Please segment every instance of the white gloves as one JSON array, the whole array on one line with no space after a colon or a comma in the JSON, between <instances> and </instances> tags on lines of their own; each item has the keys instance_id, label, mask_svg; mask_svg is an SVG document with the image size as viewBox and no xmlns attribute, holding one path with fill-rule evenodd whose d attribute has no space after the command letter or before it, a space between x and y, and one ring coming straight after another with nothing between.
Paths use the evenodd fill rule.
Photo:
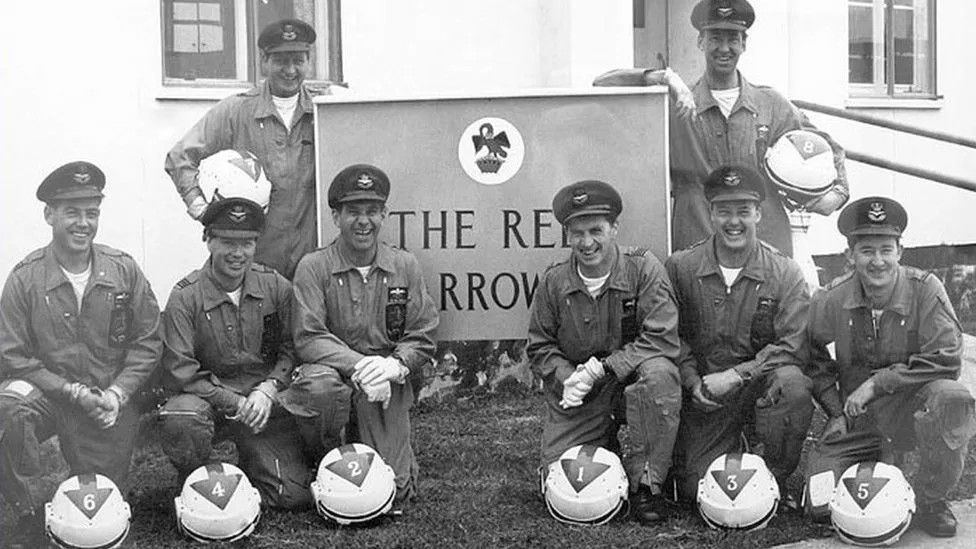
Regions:
<instances>
[{"instance_id":1,"label":"white gloves","mask_svg":"<svg viewBox=\"0 0 976 549\"><path fill-rule=\"evenodd\" d=\"M590 357L586 363L577 365L576 370L563 383L563 395L559 405L565 409L580 406L584 397L592 390L594 383L605 375L605 370L603 365L599 360L594 357Z\"/></svg>"},{"instance_id":2,"label":"white gloves","mask_svg":"<svg viewBox=\"0 0 976 549\"><path fill-rule=\"evenodd\" d=\"M373 355L364 357L354 367L354 372L352 376L352 381L365 392L368 402L382 402L384 410L388 407L391 396L391 383L403 383L409 370L395 357L382 357Z\"/></svg>"},{"instance_id":3,"label":"white gloves","mask_svg":"<svg viewBox=\"0 0 976 549\"><path fill-rule=\"evenodd\" d=\"M201 196L196 196L191 202L187 208L188 215L195 220L199 220L208 207L207 201Z\"/></svg>"},{"instance_id":4,"label":"white gloves","mask_svg":"<svg viewBox=\"0 0 976 549\"><path fill-rule=\"evenodd\" d=\"M377 384L365 385L360 385L366 395L369 402L381 402L384 410L388 408L391 395L391 387L390 382L386 381Z\"/></svg>"}]
</instances>

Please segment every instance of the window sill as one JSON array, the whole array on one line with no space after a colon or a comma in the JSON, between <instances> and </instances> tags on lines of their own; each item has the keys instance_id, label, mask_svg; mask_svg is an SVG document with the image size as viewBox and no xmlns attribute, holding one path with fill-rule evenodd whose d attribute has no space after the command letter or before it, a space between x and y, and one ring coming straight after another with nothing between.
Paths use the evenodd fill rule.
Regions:
<instances>
[{"instance_id":1,"label":"window sill","mask_svg":"<svg viewBox=\"0 0 976 549\"><path fill-rule=\"evenodd\" d=\"M845 103L846 108L851 109L892 109L937 110L942 108L944 104L944 98L940 96L929 98L903 98L881 97L848 97Z\"/></svg>"},{"instance_id":2,"label":"window sill","mask_svg":"<svg viewBox=\"0 0 976 549\"><path fill-rule=\"evenodd\" d=\"M154 98L158 100L219 101L231 95L247 91L248 87L189 87L176 86L172 87L163 87L157 88Z\"/></svg>"}]
</instances>

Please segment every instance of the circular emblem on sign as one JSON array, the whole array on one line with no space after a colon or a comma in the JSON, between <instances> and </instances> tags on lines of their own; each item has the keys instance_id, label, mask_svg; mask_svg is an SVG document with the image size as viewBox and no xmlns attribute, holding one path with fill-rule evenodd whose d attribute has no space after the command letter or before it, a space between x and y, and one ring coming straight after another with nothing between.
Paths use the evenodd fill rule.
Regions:
<instances>
[{"instance_id":1,"label":"circular emblem on sign","mask_svg":"<svg viewBox=\"0 0 976 549\"><path fill-rule=\"evenodd\" d=\"M520 133L509 121L500 118L486 117L473 122L463 131L458 144L458 157L464 172L476 182L487 185L496 185L506 182L517 173L523 163L525 152L524 142Z\"/></svg>"}]
</instances>

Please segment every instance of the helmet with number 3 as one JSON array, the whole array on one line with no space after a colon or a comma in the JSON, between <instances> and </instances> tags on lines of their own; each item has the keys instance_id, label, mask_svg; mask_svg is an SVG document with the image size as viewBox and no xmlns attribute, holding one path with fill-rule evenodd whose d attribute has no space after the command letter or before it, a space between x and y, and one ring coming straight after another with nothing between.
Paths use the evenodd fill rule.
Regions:
<instances>
[{"instance_id":1,"label":"helmet with number 3","mask_svg":"<svg viewBox=\"0 0 976 549\"><path fill-rule=\"evenodd\" d=\"M549 465L544 485L544 497L550 514L560 522L572 524L597 525L607 523L626 506L628 495L628 483L626 474L617 455L603 448L592 445L580 445L569 449L561 455L559 459Z\"/></svg>"},{"instance_id":2,"label":"helmet with number 3","mask_svg":"<svg viewBox=\"0 0 976 549\"><path fill-rule=\"evenodd\" d=\"M242 470L233 465L225 463L213 463L198 468L189 475L184 483L181 493L174 501L178 526L181 532L193 539L204 543L236 541L250 535L259 521L261 497Z\"/></svg>"},{"instance_id":3,"label":"helmet with number 3","mask_svg":"<svg viewBox=\"0 0 976 549\"><path fill-rule=\"evenodd\" d=\"M804 204L827 193L832 187L837 175L832 149L826 139L813 131L805 130L795 130L784 133L767 151L763 163L770 178L776 185L779 192L797 204Z\"/></svg>"},{"instance_id":4,"label":"helmet with number 3","mask_svg":"<svg viewBox=\"0 0 976 549\"><path fill-rule=\"evenodd\" d=\"M125 502L117 486L107 477L91 473L70 477L59 485L51 501L45 505L45 526L48 537L56 546L67 549L100 548L110 549L120 546L129 533L131 514L129 505Z\"/></svg>"},{"instance_id":5,"label":"helmet with number 3","mask_svg":"<svg viewBox=\"0 0 976 549\"><path fill-rule=\"evenodd\" d=\"M697 500L699 511L704 520L713 528L744 530L752 530L764 528L776 513L780 495L778 484L760 456L747 453L729 453L718 457L710 465L698 485Z\"/></svg>"},{"instance_id":6,"label":"helmet with number 3","mask_svg":"<svg viewBox=\"0 0 976 549\"><path fill-rule=\"evenodd\" d=\"M272 186L266 176L263 168L255 155L247 151L222 150L200 161L197 183L207 202L235 197L246 198L258 204L267 212Z\"/></svg>"},{"instance_id":7,"label":"helmet with number 3","mask_svg":"<svg viewBox=\"0 0 976 549\"><path fill-rule=\"evenodd\" d=\"M336 448L327 453L320 462L316 479L310 486L319 514L327 519L343 525L368 521L389 511L396 495L395 475L392 469L375 450L364 444L354 443Z\"/></svg>"},{"instance_id":8,"label":"helmet with number 3","mask_svg":"<svg viewBox=\"0 0 976 549\"><path fill-rule=\"evenodd\" d=\"M850 544L865 546L881 546L894 544L908 528L915 510L915 494L898 467L880 462L864 462L850 466L841 476L830 502L831 521L840 538Z\"/></svg>"}]
</instances>

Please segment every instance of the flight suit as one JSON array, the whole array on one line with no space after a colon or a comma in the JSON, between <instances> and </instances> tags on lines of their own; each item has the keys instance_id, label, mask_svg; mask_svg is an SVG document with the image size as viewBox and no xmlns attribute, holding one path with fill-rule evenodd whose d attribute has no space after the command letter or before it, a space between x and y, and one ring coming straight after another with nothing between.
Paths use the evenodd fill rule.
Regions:
<instances>
[{"instance_id":1,"label":"flight suit","mask_svg":"<svg viewBox=\"0 0 976 549\"><path fill-rule=\"evenodd\" d=\"M679 364L685 395L676 450L676 472L682 499L694 499L698 481L714 459L725 453L741 451L741 436L763 444L764 459L780 483L796 468L812 415L811 382L800 370L806 358L805 335L809 296L800 268L795 262L760 240L733 284L727 286L720 269L713 236L687 249L674 253L665 264L675 292L679 311L682 354ZM733 367L744 381L740 389L725 399L723 408L709 412L694 406L690 394L694 384L706 375L723 371Z\"/></svg>"},{"instance_id":2,"label":"flight suit","mask_svg":"<svg viewBox=\"0 0 976 549\"><path fill-rule=\"evenodd\" d=\"M8 503L27 513L39 504L28 488L29 476L42 473L39 452L41 442L56 434L72 475L84 473L101 473L123 487L128 475L138 424L138 411L126 403L152 375L161 354L158 305L148 282L131 255L107 246L92 244L91 274L80 305L50 246L32 252L12 270L0 298L0 478L0 491ZM64 394L61 388L71 381L102 389L114 386L124 394L117 423L104 431Z\"/></svg>"},{"instance_id":3,"label":"flight suit","mask_svg":"<svg viewBox=\"0 0 976 549\"><path fill-rule=\"evenodd\" d=\"M527 350L533 372L545 381L546 411L541 445L543 466L556 461L563 452L577 445L589 443L616 451L616 427L621 418L617 408L622 397L627 422L631 429L632 453L623 460L632 493L636 491L643 476L654 491L659 493L671 464L673 447L678 430L680 399L679 375L675 364L680 349L677 312L671 287L660 262L645 249L626 249L618 247L617 259L598 295L592 298L577 272L577 262L574 256L549 268L540 281L531 305ZM562 381L592 356L603 362L606 373L594 386L581 406L564 409L559 405L563 391Z\"/></svg>"},{"instance_id":4,"label":"flight suit","mask_svg":"<svg viewBox=\"0 0 976 549\"><path fill-rule=\"evenodd\" d=\"M873 377L880 393L868 404L866 413L849 422L848 433L822 441L811 451L808 470L807 507L814 515L827 513L823 487L856 462L879 460L897 464L904 452L917 447L921 458L914 488L919 505L944 500L949 490L958 482L962 473L968 443L976 431L973 395L958 381L963 347L960 326L942 284L933 274L901 265L891 299L876 320L856 274L850 272L832 282L812 298L809 326L811 361L808 368L816 397L831 418L843 414L843 401L865 381ZM825 346L833 342L837 359L832 359Z\"/></svg>"},{"instance_id":5,"label":"flight suit","mask_svg":"<svg viewBox=\"0 0 976 549\"><path fill-rule=\"evenodd\" d=\"M331 431L325 435L327 451L346 442L361 442L375 449L392 468L395 474L398 501L412 497L416 490L418 467L411 443L409 410L415 399L409 378L402 383L391 383L391 398L386 409L378 402L369 402L364 391L353 390L351 378L356 364L367 355L393 356L412 372L419 371L435 354L433 334L439 320L435 305L427 290L418 261L411 253L378 243L375 261L367 276L363 276L343 253L337 241L304 257L297 268L294 281L293 333L296 351L303 368L314 367L329 381L328 400L333 406L325 417L325 423ZM344 429L353 420L354 429Z\"/></svg>"}]
</instances>

